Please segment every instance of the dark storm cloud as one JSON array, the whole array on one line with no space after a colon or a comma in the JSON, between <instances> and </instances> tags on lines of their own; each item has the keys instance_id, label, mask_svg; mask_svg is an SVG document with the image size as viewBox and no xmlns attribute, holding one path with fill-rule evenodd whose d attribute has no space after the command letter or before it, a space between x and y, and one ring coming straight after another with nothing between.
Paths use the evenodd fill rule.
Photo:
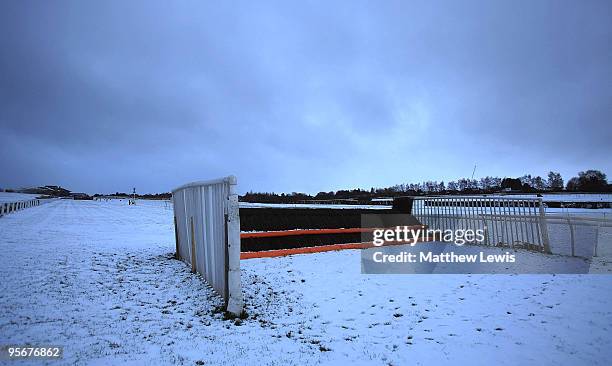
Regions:
<instances>
[{"instance_id":1,"label":"dark storm cloud","mask_svg":"<svg viewBox=\"0 0 612 366\"><path fill-rule=\"evenodd\" d=\"M202 2L116 2L4 2L0 7L0 186L59 184L88 192L126 190L135 185L141 191L164 191L186 181L228 174L237 174L242 190L313 191L355 186L370 187L426 179L453 179L470 174L474 163L478 163L477 175L545 174L551 168L567 176L590 167L612 173L610 141L612 137L612 8L608 2L338 2L332 5L326 2L238 2L220 6Z\"/></svg>"}]
</instances>

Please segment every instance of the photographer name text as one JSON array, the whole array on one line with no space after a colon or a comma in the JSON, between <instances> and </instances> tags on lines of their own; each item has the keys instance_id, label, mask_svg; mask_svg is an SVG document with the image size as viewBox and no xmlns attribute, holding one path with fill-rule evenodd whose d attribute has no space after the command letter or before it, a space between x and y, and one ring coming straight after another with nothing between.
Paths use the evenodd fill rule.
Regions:
<instances>
[{"instance_id":1,"label":"photographer name text","mask_svg":"<svg viewBox=\"0 0 612 366\"><path fill-rule=\"evenodd\" d=\"M403 252L396 254L385 254L379 251L373 253L373 260L377 263L478 263L514 263L516 259L514 254L507 252L503 254L485 254L481 252L477 254L457 254L453 252L435 254L432 252L419 252L418 254L407 252Z\"/></svg>"}]
</instances>

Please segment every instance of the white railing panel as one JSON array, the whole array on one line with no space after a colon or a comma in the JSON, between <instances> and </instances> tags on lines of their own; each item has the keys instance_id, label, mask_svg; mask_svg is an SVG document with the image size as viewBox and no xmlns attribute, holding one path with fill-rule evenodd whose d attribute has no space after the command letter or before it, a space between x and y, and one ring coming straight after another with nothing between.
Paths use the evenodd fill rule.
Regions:
<instances>
[{"instance_id":1,"label":"white railing panel","mask_svg":"<svg viewBox=\"0 0 612 366\"><path fill-rule=\"evenodd\" d=\"M191 265L193 272L198 272L225 301L228 311L238 315L242 310L243 304L240 281L240 232L238 202L238 197L235 190L236 184L236 178L231 176L223 179L190 183L173 190L173 199L177 245L177 257Z\"/></svg>"},{"instance_id":2,"label":"white railing panel","mask_svg":"<svg viewBox=\"0 0 612 366\"><path fill-rule=\"evenodd\" d=\"M474 196L455 196L451 197L414 197L413 211L416 218L431 229L449 229L454 230L458 229L485 230L485 245L497 245L520 246L527 245L539 248L539 250L550 253L550 248L543 204L542 199L484 197Z\"/></svg>"}]
</instances>

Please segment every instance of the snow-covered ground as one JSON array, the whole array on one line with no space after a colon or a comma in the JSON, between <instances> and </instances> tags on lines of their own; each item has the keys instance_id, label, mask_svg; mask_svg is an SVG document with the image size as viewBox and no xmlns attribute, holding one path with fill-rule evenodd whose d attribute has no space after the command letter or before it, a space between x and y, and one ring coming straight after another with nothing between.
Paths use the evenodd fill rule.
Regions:
<instances>
[{"instance_id":1,"label":"snow-covered ground","mask_svg":"<svg viewBox=\"0 0 612 366\"><path fill-rule=\"evenodd\" d=\"M612 194L606 193L545 193L540 195L533 193L535 194L490 194L480 195L478 196L494 198L492 197L507 198L542 198L546 202L612 202Z\"/></svg>"},{"instance_id":2,"label":"snow-covered ground","mask_svg":"<svg viewBox=\"0 0 612 366\"><path fill-rule=\"evenodd\" d=\"M29 200L34 199L40 195L32 194L15 193L9 192L0 192L0 203L11 202L16 202L25 201Z\"/></svg>"},{"instance_id":3,"label":"snow-covered ground","mask_svg":"<svg viewBox=\"0 0 612 366\"><path fill-rule=\"evenodd\" d=\"M249 317L242 321L224 320L217 308L219 301L188 267L170 257L175 243L171 212L161 203L141 202L133 207L119 201L104 202L60 200L0 218L0 344L56 344L65 346L65 359L48 364L107 365L127 364L286 365L332 364L375 365L436 364L574 365L581 364L609 365L612 358L612 276L602 275L360 275L360 251L352 250L278 258L242 260L243 289Z\"/></svg>"},{"instance_id":4,"label":"snow-covered ground","mask_svg":"<svg viewBox=\"0 0 612 366\"><path fill-rule=\"evenodd\" d=\"M585 193L550 193L548 194L543 194L541 198L545 201L554 202L612 202L612 194L607 194L605 193L601 194L597 193L593 194ZM537 194L516 194L518 195L511 194L503 197L522 198L538 198Z\"/></svg>"},{"instance_id":5,"label":"snow-covered ground","mask_svg":"<svg viewBox=\"0 0 612 366\"><path fill-rule=\"evenodd\" d=\"M381 210L391 209L391 205L352 205L330 204L285 204L263 203L240 202L239 205L242 208L308 208L321 209L325 208L342 209L383 209ZM139 200L138 202L148 205L161 205L167 208L172 206L172 200ZM121 200L114 199L114 201L119 201Z\"/></svg>"},{"instance_id":6,"label":"snow-covered ground","mask_svg":"<svg viewBox=\"0 0 612 366\"><path fill-rule=\"evenodd\" d=\"M554 208L546 207L546 215L554 218L559 216L566 217L568 216L573 217L597 218L604 219L612 219L612 209L608 208L602 209L603 208L597 209L571 208Z\"/></svg>"}]
</instances>

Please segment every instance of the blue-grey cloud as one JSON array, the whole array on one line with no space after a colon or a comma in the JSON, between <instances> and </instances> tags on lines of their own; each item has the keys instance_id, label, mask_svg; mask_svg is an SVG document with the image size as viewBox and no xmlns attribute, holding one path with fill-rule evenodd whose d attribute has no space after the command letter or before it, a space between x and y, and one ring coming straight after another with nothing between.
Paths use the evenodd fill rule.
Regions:
<instances>
[{"instance_id":1,"label":"blue-grey cloud","mask_svg":"<svg viewBox=\"0 0 612 366\"><path fill-rule=\"evenodd\" d=\"M356 187L385 186L407 181L453 179L470 174L474 163L478 163L477 175L543 174L554 168L566 176L591 167L611 173L612 107L612 6L607 1L441 2L230 2L222 5L197 1L174 3L147 1L85 3L77 1L43 2L4 2L0 9L0 186L59 184L81 191L124 191L135 185L142 192L166 191L185 181L236 173L242 190L311 191Z\"/></svg>"}]
</instances>

